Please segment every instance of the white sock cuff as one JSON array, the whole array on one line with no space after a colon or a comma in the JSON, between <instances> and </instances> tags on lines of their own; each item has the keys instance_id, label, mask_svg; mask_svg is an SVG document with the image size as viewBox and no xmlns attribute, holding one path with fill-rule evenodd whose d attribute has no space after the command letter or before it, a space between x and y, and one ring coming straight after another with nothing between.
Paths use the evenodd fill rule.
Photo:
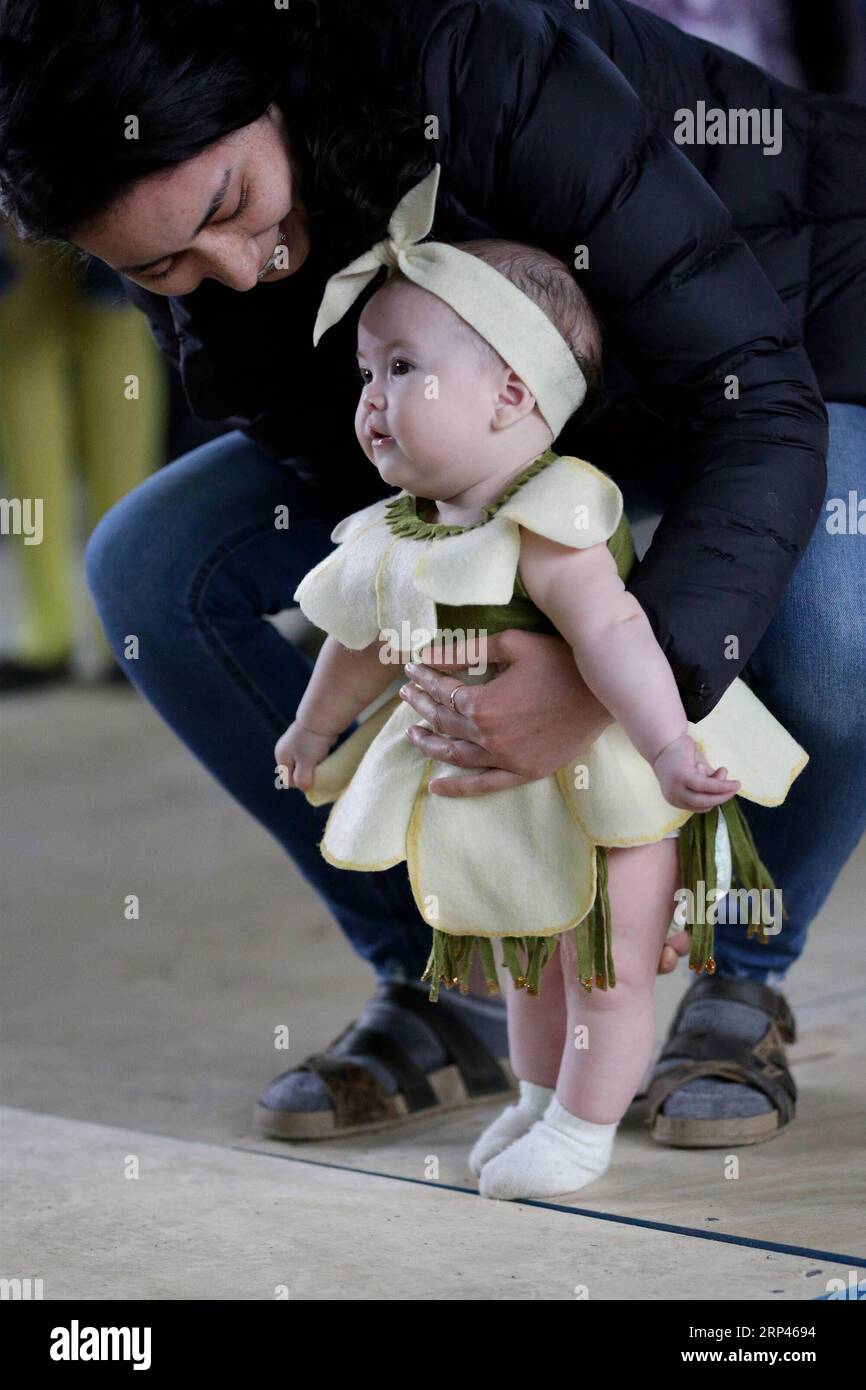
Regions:
<instances>
[{"instance_id":1,"label":"white sock cuff","mask_svg":"<svg viewBox=\"0 0 866 1390\"><path fill-rule=\"evenodd\" d=\"M554 1094L544 1115L546 1121L562 1131L571 1135L592 1138L612 1137L618 1126L619 1121L611 1123L600 1123L588 1121L574 1115L563 1107Z\"/></svg>"},{"instance_id":2,"label":"white sock cuff","mask_svg":"<svg viewBox=\"0 0 866 1390\"><path fill-rule=\"evenodd\" d=\"M555 1088L543 1086L521 1079L519 1083L520 1100L541 1115L549 1104L555 1093Z\"/></svg>"}]
</instances>

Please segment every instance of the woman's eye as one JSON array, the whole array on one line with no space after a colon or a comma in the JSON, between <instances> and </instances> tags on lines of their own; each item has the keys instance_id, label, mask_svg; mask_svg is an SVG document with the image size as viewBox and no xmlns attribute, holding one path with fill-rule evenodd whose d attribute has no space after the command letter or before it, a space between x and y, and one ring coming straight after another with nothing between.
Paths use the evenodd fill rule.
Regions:
<instances>
[{"instance_id":1,"label":"woman's eye","mask_svg":"<svg viewBox=\"0 0 866 1390\"><path fill-rule=\"evenodd\" d=\"M231 222L240 216L247 206L249 194L249 186L245 185L242 190L241 196L237 207L229 217L222 219L223 222ZM173 272L177 265L180 258L176 257L165 271L155 274L149 272L146 278L152 281L158 281L164 279Z\"/></svg>"},{"instance_id":2,"label":"woman's eye","mask_svg":"<svg viewBox=\"0 0 866 1390\"><path fill-rule=\"evenodd\" d=\"M243 188L240 200L238 205L234 212L227 218L223 219L225 221L232 221L241 215L247 205L249 188L246 184Z\"/></svg>"}]
</instances>

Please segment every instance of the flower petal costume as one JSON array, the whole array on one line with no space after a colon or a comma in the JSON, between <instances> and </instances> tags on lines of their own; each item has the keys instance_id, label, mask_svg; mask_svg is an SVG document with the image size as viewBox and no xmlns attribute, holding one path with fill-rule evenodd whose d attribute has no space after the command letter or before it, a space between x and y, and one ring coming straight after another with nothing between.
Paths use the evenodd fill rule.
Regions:
<instances>
[{"instance_id":1,"label":"flower petal costume","mask_svg":"<svg viewBox=\"0 0 866 1390\"><path fill-rule=\"evenodd\" d=\"M319 849L330 863L349 870L378 871L406 860L415 903L434 929L432 983L466 979L474 942L495 981L490 940L499 937L514 980L537 991L539 974L561 932L574 928L583 984L614 984L604 849L652 843L683 826L691 829L679 839L685 887L715 889L714 848L718 810L698 815L666 803L652 769L616 722L607 728L581 759L542 779L476 798L442 798L426 791L432 776L462 775L466 769L420 756L404 735L408 726L425 721L393 692L318 766L308 800L315 805L334 802ZM331 534L338 547L303 578L294 595L306 617L350 649L361 649L384 635L392 636L394 660L404 661L430 643L448 644L450 632L469 640L509 628L557 631L529 598L517 572L520 527L576 549L607 542L624 581L636 559L619 487L588 462L547 451L529 465L475 525L463 527L426 522L418 515L427 501L402 492L342 519ZM809 757L742 680L736 679L708 717L687 727L710 766L723 766L742 784L739 796L767 806L779 805ZM722 807L731 843L734 869L744 888L772 888L735 797ZM711 922L692 927L692 966L711 968ZM492 671L461 675L466 684L493 678ZM406 679L398 665L394 684Z\"/></svg>"},{"instance_id":2,"label":"flower petal costume","mask_svg":"<svg viewBox=\"0 0 866 1390\"><path fill-rule=\"evenodd\" d=\"M493 678L483 662L483 638L512 627L551 633L558 630L530 598L518 575L521 527L571 548L607 544L624 582L636 560L620 489L606 474L581 459L546 451L528 465L471 526L447 525L423 519L431 500L400 492L341 519L330 535L337 547L304 577L293 596L310 621L351 650L385 639L395 664L395 681L370 713L318 767L306 798L314 805L333 803L319 848L330 864L349 870L378 872L405 860L415 900L434 933L426 974L435 999L440 983L465 987L475 949L479 951L489 986L499 988L491 941L498 938L513 982L537 994L541 972L563 931L573 930L581 982L588 988L616 985L607 880L607 849L651 843L677 832L684 886L712 905L690 924L692 968L713 970L714 890L726 891L732 872L747 891L775 886L758 856L737 797L708 813L694 813L666 804L653 770L617 723L608 727L579 761L525 785L471 798L441 798L428 792L430 778L465 774L466 769L425 757L404 736L409 725L426 722L395 693L404 680L402 663L428 645L448 647L450 638L481 641L481 651L467 656L466 684ZM344 312L384 264L444 300L495 348L531 390L554 439L584 397L587 382L564 339L542 310L493 267L449 244L420 241L431 229L439 171L439 164L397 204L386 237L328 281L315 325L314 343ZM809 757L741 680L735 680L708 717L687 727L710 767L725 765L745 798L766 806L779 805ZM763 920L748 928L764 940Z\"/></svg>"}]
</instances>

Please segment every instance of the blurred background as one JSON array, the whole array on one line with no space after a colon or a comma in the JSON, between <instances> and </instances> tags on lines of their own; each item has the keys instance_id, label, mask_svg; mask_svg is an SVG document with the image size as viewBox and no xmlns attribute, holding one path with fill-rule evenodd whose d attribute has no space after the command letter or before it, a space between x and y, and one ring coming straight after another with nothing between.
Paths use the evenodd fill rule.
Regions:
<instances>
[{"instance_id":1,"label":"blurred background","mask_svg":"<svg viewBox=\"0 0 866 1390\"><path fill-rule=\"evenodd\" d=\"M43 532L40 544L25 544L23 535L0 534L0 696L80 680L129 686L105 640L84 583L82 557L87 538L104 512L155 470L229 427L191 417L179 376L156 349L145 316L125 299L120 278L102 262L63 247L37 248L20 243L0 219L0 490L5 498L42 498ZM118 390L118 363L129 386Z\"/></svg>"}]
</instances>

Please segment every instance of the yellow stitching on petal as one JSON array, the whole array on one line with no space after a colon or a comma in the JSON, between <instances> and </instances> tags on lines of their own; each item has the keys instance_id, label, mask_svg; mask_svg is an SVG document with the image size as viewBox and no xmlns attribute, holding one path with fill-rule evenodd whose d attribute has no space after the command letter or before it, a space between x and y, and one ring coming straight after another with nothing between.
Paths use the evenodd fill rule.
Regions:
<instances>
[{"instance_id":1,"label":"yellow stitching on petal","mask_svg":"<svg viewBox=\"0 0 866 1390\"><path fill-rule=\"evenodd\" d=\"M783 803L794 781L810 760L810 755L804 753L804 757L790 774L784 790L778 799L765 799L747 789L741 778L731 778L729 767L728 774L730 780L740 780L742 785L736 794L738 798L743 798L761 806L775 807ZM689 729L691 734L708 764L712 761L708 756L702 743L695 735L693 729Z\"/></svg>"},{"instance_id":2,"label":"yellow stitching on petal","mask_svg":"<svg viewBox=\"0 0 866 1390\"><path fill-rule=\"evenodd\" d=\"M418 855L420 827L424 796L433 794L427 792L427 785L432 778L434 759L427 758L410 813L406 837L406 853L405 857L414 900L423 919L427 921L423 906L423 900L418 883ZM431 925L440 926L439 922Z\"/></svg>"},{"instance_id":3,"label":"yellow stitching on petal","mask_svg":"<svg viewBox=\"0 0 866 1390\"><path fill-rule=\"evenodd\" d=\"M347 870L366 871L371 872L384 870L392 867L399 863L404 862L405 855L392 859L367 863L362 863L355 861L339 859L325 848L323 841L320 841L318 847L322 855L332 866Z\"/></svg>"},{"instance_id":4,"label":"yellow stitching on petal","mask_svg":"<svg viewBox=\"0 0 866 1390\"><path fill-rule=\"evenodd\" d=\"M571 793L571 787L566 775L574 764L570 763L555 772L563 797L572 816L589 843L594 846L598 845L608 848L628 848L656 842L672 830L679 828L688 821L694 812L683 810L676 813L673 819L666 821L660 830L655 830L644 836L623 837L599 839L591 835L583 819L578 812Z\"/></svg>"},{"instance_id":5,"label":"yellow stitching on petal","mask_svg":"<svg viewBox=\"0 0 866 1390\"><path fill-rule=\"evenodd\" d=\"M421 893L419 864L421 827L423 819L423 798L428 795L427 786L432 777L434 760L430 758L414 801L407 832L406 853L407 867L414 899L423 920L428 921L422 905L424 899ZM585 905L565 924L546 928L533 926L531 935L541 937L556 936L578 925L592 908L596 892L596 867L594 849L588 837L584 833L586 856L591 865L591 874L587 882ZM514 925L505 927L502 931L486 932L477 928L468 933L465 928L456 929L439 921L432 925L448 936L474 936L498 939L515 935ZM577 828L582 834L582 826Z\"/></svg>"}]
</instances>

